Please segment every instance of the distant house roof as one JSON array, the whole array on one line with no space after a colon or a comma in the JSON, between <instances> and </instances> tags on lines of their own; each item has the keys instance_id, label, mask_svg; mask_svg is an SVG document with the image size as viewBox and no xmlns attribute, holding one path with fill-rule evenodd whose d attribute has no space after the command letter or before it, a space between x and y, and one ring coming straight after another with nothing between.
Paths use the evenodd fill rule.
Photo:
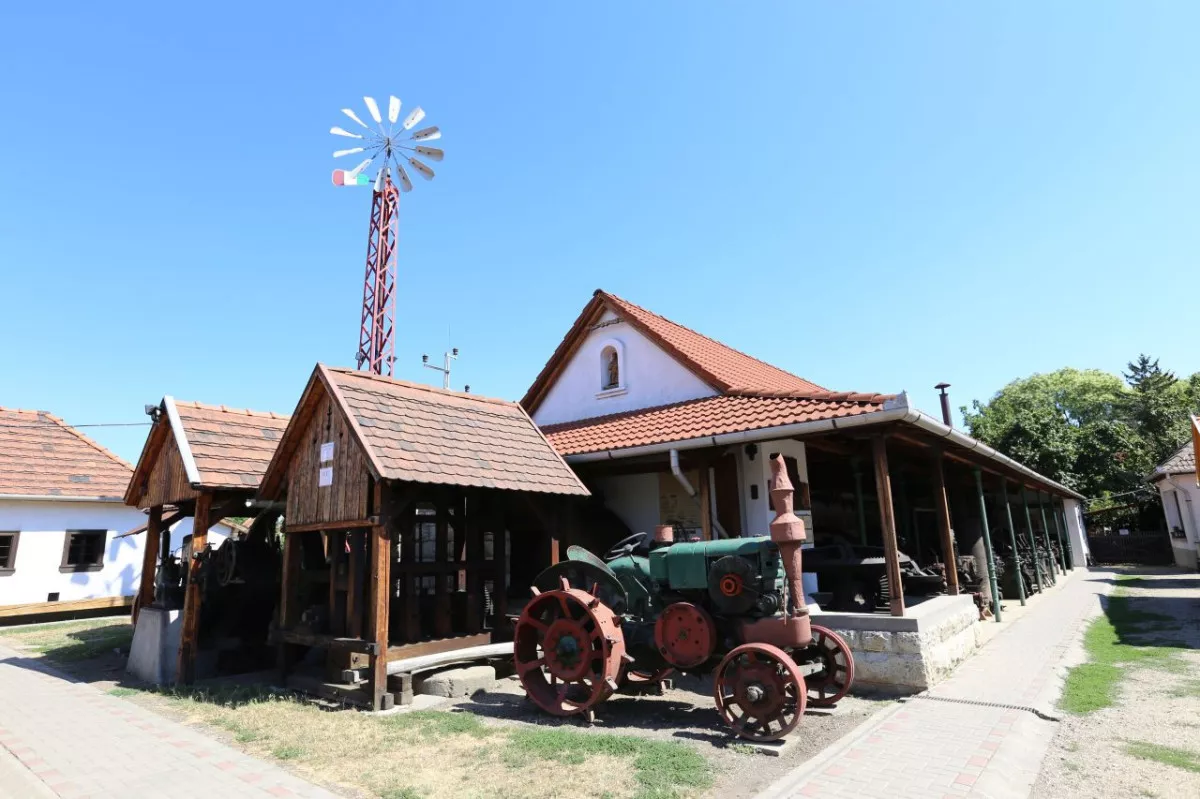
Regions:
<instances>
[{"instance_id":1,"label":"distant house roof","mask_svg":"<svg viewBox=\"0 0 1200 799\"><path fill-rule=\"evenodd\" d=\"M173 437L187 473L187 482L194 489L246 489L252 492L257 490L267 466L288 423L288 417L284 415L176 400L168 394L161 402L159 420L151 430L125 494L127 504L137 504L146 479L169 437Z\"/></svg>"},{"instance_id":2,"label":"distant house roof","mask_svg":"<svg viewBox=\"0 0 1200 799\"><path fill-rule=\"evenodd\" d=\"M380 479L584 496L589 493L518 403L434 388L368 373L318 364L300 401L292 421L263 480L262 495L271 499L281 492L289 458L298 445L315 392L324 387L347 416L355 436L366 455L373 477Z\"/></svg>"},{"instance_id":3,"label":"distant house roof","mask_svg":"<svg viewBox=\"0 0 1200 799\"><path fill-rule=\"evenodd\" d=\"M1148 478L1152 483L1169 476L1179 474L1196 474L1196 460L1193 442L1189 440L1173 454L1155 468Z\"/></svg>"},{"instance_id":4,"label":"distant house roof","mask_svg":"<svg viewBox=\"0 0 1200 799\"><path fill-rule=\"evenodd\" d=\"M825 392L820 386L748 355L614 295L597 289L520 403L532 414L545 396L558 373L587 335L591 326L597 323L606 311L611 311L661 348L718 393Z\"/></svg>"},{"instance_id":5,"label":"distant house roof","mask_svg":"<svg viewBox=\"0 0 1200 799\"><path fill-rule=\"evenodd\" d=\"M126 462L50 413L43 411L0 408L0 497L61 497L79 499L120 500L133 468Z\"/></svg>"}]
</instances>

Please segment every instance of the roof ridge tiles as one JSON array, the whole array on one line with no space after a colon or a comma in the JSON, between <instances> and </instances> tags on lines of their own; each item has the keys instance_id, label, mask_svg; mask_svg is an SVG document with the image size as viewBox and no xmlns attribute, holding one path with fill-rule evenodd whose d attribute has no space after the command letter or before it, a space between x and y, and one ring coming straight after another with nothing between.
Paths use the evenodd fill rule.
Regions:
<instances>
[{"instance_id":1,"label":"roof ridge tiles","mask_svg":"<svg viewBox=\"0 0 1200 799\"><path fill-rule=\"evenodd\" d=\"M489 396L457 391L399 379L394 377L376 374L346 367L337 367L325 366L328 371L346 375L411 389L425 391L435 395L451 396L482 403L496 404L508 406L514 402Z\"/></svg>"},{"instance_id":2,"label":"roof ridge tiles","mask_svg":"<svg viewBox=\"0 0 1200 799\"><path fill-rule=\"evenodd\" d=\"M243 408L233 408L223 405L214 405L193 401L179 400L175 400L176 407L189 407L201 410L217 411L234 415L242 415L286 420L290 417L271 411L259 411Z\"/></svg>"}]
</instances>

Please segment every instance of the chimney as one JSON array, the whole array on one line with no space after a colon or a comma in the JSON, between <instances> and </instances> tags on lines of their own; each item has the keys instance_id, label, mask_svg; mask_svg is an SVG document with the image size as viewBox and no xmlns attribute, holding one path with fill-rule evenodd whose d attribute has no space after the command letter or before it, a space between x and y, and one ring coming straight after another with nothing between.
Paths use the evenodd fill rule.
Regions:
<instances>
[{"instance_id":1,"label":"chimney","mask_svg":"<svg viewBox=\"0 0 1200 799\"><path fill-rule=\"evenodd\" d=\"M939 390L942 418L945 425L952 428L954 427L951 413L949 397L945 390L952 384L941 382L934 387Z\"/></svg>"}]
</instances>

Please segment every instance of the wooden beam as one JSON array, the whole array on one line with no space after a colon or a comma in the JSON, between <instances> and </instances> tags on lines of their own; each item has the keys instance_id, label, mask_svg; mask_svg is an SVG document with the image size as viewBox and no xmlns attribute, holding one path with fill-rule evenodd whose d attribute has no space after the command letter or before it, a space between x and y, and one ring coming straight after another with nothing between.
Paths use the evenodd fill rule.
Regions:
<instances>
[{"instance_id":1,"label":"wooden beam","mask_svg":"<svg viewBox=\"0 0 1200 799\"><path fill-rule=\"evenodd\" d=\"M947 594L957 595L959 590L957 567L947 492L944 475L944 459L940 451L935 456L933 469L935 510L944 563L946 568Z\"/></svg>"},{"instance_id":2,"label":"wooden beam","mask_svg":"<svg viewBox=\"0 0 1200 799\"><path fill-rule=\"evenodd\" d=\"M472 647L485 645L491 642L491 633L479 633L443 638L391 647L387 649L387 659L392 660L436 654Z\"/></svg>"},{"instance_id":3,"label":"wooden beam","mask_svg":"<svg viewBox=\"0 0 1200 799\"><path fill-rule=\"evenodd\" d=\"M706 541L712 540L713 535L711 505L711 489L709 475L709 469L701 466L699 473L698 499L700 504L700 519L702 539Z\"/></svg>"},{"instance_id":4,"label":"wooden beam","mask_svg":"<svg viewBox=\"0 0 1200 799\"><path fill-rule=\"evenodd\" d=\"M191 541L191 560L186 566L187 573L180 642L177 661L176 684L190 685L194 680L195 661L198 645L198 633L202 599L199 581L200 558L207 544L207 537L211 520L210 515L212 495L204 491L196 500Z\"/></svg>"},{"instance_id":5,"label":"wooden beam","mask_svg":"<svg viewBox=\"0 0 1200 799\"><path fill-rule=\"evenodd\" d=\"M889 601L890 611L893 616L903 616L905 611L902 582L898 557L898 547L886 447L886 439L882 436L877 436L872 439L872 447L875 475L876 489L879 505L882 536L884 545L886 569L889 583Z\"/></svg>"},{"instance_id":6,"label":"wooden beam","mask_svg":"<svg viewBox=\"0 0 1200 799\"><path fill-rule=\"evenodd\" d=\"M390 590L391 543L386 526L381 524L372 527L370 532L371 544L370 574L371 597L368 605L371 613L369 638L377 647L377 653L371 656L373 706L376 711L384 709L384 696L386 692L387 674L386 670L387 660Z\"/></svg>"},{"instance_id":7,"label":"wooden beam","mask_svg":"<svg viewBox=\"0 0 1200 799\"><path fill-rule=\"evenodd\" d=\"M285 525L284 533L323 532L333 530L359 529L372 527L380 523L380 517L376 516L371 518L354 520L331 522L317 522L305 524Z\"/></svg>"},{"instance_id":8,"label":"wooden beam","mask_svg":"<svg viewBox=\"0 0 1200 799\"><path fill-rule=\"evenodd\" d=\"M129 607L133 605L136 596L115 596L78 600L28 603L0 606L0 618L34 617L35 616Z\"/></svg>"},{"instance_id":9,"label":"wooden beam","mask_svg":"<svg viewBox=\"0 0 1200 799\"><path fill-rule=\"evenodd\" d=\"M163 514L163 508L160 504L150 508L146 528L147 534L144 545L140 583L133 621L136 626L137 612L142 607L149 607L155 601L155 581L158 551L161 537Z\"/></svg>"}]
</instances>

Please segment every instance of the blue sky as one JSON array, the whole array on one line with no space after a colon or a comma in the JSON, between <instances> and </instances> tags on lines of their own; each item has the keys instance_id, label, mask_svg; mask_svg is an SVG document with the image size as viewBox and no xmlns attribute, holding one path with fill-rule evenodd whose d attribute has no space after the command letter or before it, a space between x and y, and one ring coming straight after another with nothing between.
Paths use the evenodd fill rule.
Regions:
<instances>
[{"instance_id":1,"label":"blue sky","mask_svg":"<svg viewBox=\"0 0 1200 799\"><path fill-rule=\"evenodd\" d=\"M370 196L329 184L340 107L395 93L445 130L446 161L402 203L397 353L399 377L437 382L419 359L452 343L463 351L453 382L493 396L519 398L597 286L831 388L909 393L919 406L936 413L935 382L950 381L955 405L986 398L1014 378L1067 365L1116 370L1144 350L1181 375L1200 370L1193 323L1200 278L1199 52L1200 5L1192 3L596 3L448 2L422 3L7 4L0 12L0 108L0 406L48 409L74 423L141 421L143 405L164 395L290 413L314 363L353 364ZM131 461L140 450L144 428L95 428L87 431Z\"/></svg>"}]
</instances>

